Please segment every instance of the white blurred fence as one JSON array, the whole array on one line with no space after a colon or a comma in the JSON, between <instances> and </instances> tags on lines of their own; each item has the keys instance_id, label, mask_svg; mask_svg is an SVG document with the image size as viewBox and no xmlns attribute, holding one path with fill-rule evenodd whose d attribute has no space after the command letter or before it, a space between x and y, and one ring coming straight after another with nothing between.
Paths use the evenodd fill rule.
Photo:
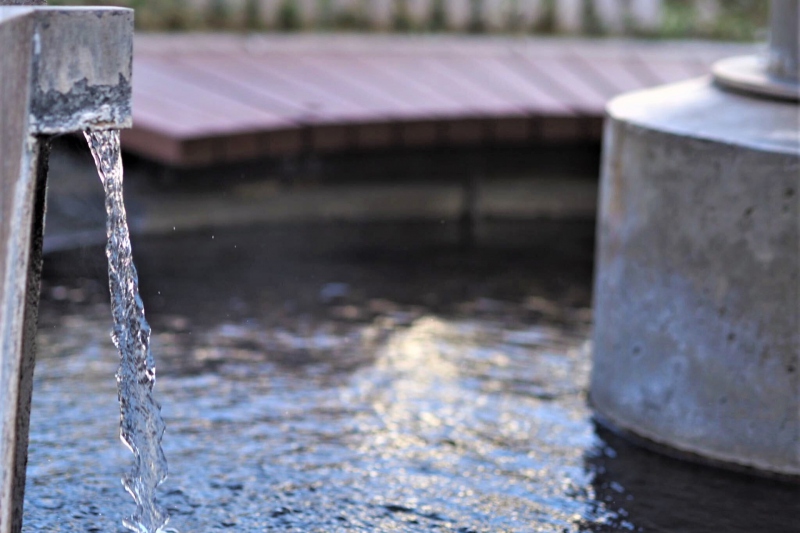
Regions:
<instances>
[{"instance_id":1,"label":"white blurred fence","mask_svg":"<svg viewBox=\"0 0 800 533\"><path fill-rule=\"evenodd\" d=\"M195 13L216 13L241 23L269 28L305 28L348 27L377 30L406 29L457 31L485 31L496 32L544 29L565 33L577 33L589 30L600 33L615 34L655 31L662 27L666 0L183 0ZM699 29L714 22L722 9L723 0L691 0L690 7L693 11L693 18Z\"/></svg>"}]
</instances>

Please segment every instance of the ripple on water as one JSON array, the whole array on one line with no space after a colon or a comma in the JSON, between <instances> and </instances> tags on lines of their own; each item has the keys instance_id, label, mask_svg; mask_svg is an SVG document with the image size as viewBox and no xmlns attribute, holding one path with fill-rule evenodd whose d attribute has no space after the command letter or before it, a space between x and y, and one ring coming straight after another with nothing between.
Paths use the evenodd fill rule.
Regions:
<instances>
[{"instance_id":1,"label":"ripple on water","mask_svg":"<svg viewBox=\"0 0 800 533\"><path fill-rule=\"evenodd\" d=\"M286 331L265 332L260 326L224 324L202 336L185 356L207 362L212 349L232 356L211 371L167 372L159 383L169 430L165 446L175 468L163 498L177 527L184 531L212 531L234 526L248 532L275 527L291 531L420 530L528 531L531 523L574 530L576 519L594 511L582 499L564 494L565 487L587 485L589 476L582 468L582 453L597 443L580 392L587 379L581 335L553 337L557 329L542 328L536 350L507 343L505 337L514 334L496 323L423 316L401 328L380 326L380 320L331 333L323 323L315 336L297 337ZM65 330L47 329L42 346L54 351L42 357L37 387L36 421L47 420L31 447L30 520L42 527L55 526L61 519L36 511L64 500L48 495L48 484L39 485L39 480L67 472L50 472L34 465L60 463L87 496L120 467L115 445L113 408L93 400L114 394L108 364L98 364L100 350L79 347L94 335L107 336L91 315L66 319L72 328L80 322L82 343L58 342ZM76 527L114 528L118 498L106 492L107 501L94 503L88 514L72 515ZM57 410L66 427L81 428L78 434L63 436L57 446L45 446L44 436L59 429L52 416ZM154 334L153 346L180 357L168 347L183 342L172 333ZM302 365L288 364L283 350L310 350ZM95 455L89 466L76 457L75 449L90 445ZM547 381L547 374L572 375L568 385L563 378ZM69 508L82 507L79 499L67 498ZM60 398L73 398L65 413ZM340 356L346 361L341 365L328 359ZM74 395L78 382L86 394Z\"/></svg>"},{"instance_id":2,"label":"ripple on water","mask_svg":"<svg viewBox=\"0 0 800 533\"><path fill-rule=\"evenodd\" d=\"M159 394L168 428L163 447L171 460L171 473L160 498L172 517L170 524L185 533L225 531L340 532L556 532L679 531L687 533L793 531L798 492L794 488L685 464L639 450L594 427L585 397L590 358L586 346L589 327L585 312L538 296L515 302L471 295L447 310L434 311L413 298L405 303L389 301L385 282L363 290L356 280L337 275L355 294L312 311L301 307L279 314L258 311L254 295L240 294L253 313L237 316L224 308L214 320L175 316L175 308L149 314L155 326L151 345L159 357ZM25 532L120 531L119 518L129 503L117 484L129 455L118 445L113 350L108 335L107 309L90 298L76 307L44 299L32 422ZM283 290L282 299L304 290L316 293L327 278L320 276ZM506 260L491 272L507 281ZM442 278L457 276L449 266ZM392 275L392 284L406 282ZM426 276L437 278L435 267Z\"/></svg>"}]
</instances>

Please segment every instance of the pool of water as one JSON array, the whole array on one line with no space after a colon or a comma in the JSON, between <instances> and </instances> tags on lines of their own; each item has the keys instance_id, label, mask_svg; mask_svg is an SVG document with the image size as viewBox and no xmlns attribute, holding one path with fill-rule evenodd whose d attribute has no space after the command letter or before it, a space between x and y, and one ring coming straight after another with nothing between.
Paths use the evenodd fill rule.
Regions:
<instances>
[{"instance_id":1,"label":"pool of water","mask_svg":"<svg viewBox=\"0 0 800 533\"><path fill-rule=\"evenodd\" d=\"M799 487L684 463L634 447L594 425L586 394L590 362L592 225L587 223L485 223L479 228L481 245L468 249L457 246L457 227L443 223L287 225L224 229L133 241L159 374L156 389L167 425L164 443L171 473L160 494L172 517L169 525L184 533L224 531L362 532L785 532L798 531ZM94 247L47 256L34 395L24 532L123 532L120 521L134 505L118 481L133 459L119 441L115 379L117 356L109 336L111 325L102 248Z\"/></svg>"}]
</instances>

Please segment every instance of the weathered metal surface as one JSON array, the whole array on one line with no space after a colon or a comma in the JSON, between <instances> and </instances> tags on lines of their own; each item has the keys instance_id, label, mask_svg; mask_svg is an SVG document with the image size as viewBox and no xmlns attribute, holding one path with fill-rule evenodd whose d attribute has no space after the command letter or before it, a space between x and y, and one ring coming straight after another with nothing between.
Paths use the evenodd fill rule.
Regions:
<instances>
[{"instance_id":1,"label":"weathered metal surface","mask_svg":"<svg viewBox=\"0 0 800 533\"><path fill-rule=\"evenodd\" d=\"M38 304L47 156L49 135L88 128L130 126L130 84L132 37L132 11L119 9L15 7L0 7L0 112L0 533L17 533L21 527L34 356L33 340L36 329L36 313Z\"/></svg>"},{"instance_id":2,"label":"weathered metal surface","mask_svg":"<svg viewBox=\"0 0 800 533\"><path fill-rule=\"evenodd\" d=\"M800 137L797 105L722 91L702 79L627 95L613 100L608 107L602 174L595 297L594 363L590 398L601 418L612 425L668 447L710 460L791 476L800 476L800 281Z\"/></svg>"}]
</instances>

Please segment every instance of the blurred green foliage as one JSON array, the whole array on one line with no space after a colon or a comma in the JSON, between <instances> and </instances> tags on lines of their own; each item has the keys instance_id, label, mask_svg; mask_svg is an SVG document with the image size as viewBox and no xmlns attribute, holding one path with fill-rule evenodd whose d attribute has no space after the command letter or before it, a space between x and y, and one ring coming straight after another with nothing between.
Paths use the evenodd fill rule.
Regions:
<instances>
[{"instance_id":1,"label":"blurred green foliage","mask_svg":"<svg viewBox=\"0 0 800 533\"><path fill-rule=\"evenodd\" d=\"M136 9L136 29L147 31L215 30L232 31L376 31L369 19L369 0L357 0L337 9L341 5L334 0L317 0L316 9L317 15L312 23L304 22L300 0L277 0L272 3L274 14L265 13L265 4L260 0L121 0L50 0L50 5L115 5ZM654 38L699 38L729 40L763 40L766 36L769 3L764 0L718 0L716 14L708 21L699 16L696 0L664 0L660 26L654 30L642 31L626 21L626 34ZM409 11L408 0L394 0L389 26L378 31L411 32L445 32L450 30L445 0L430 0L430 14L423 21L413 20ZM500 33L519 34L558 34L555 13L556 0L543 0L540 17L530 26L524 27L514 12L509 12L505 29ZM608 34L598 19L592 0L583 0L583 34L594 36ZM485 0L469 0L470 16L465 32L482 33L488 30L482 18Z\"/></svg>"},{"instance_id":2,"label":"blurred green foliage","mask_svg":"<svg viewBox=\"0 0 800 533\"><path fill-rule=\"evenodd\" d=\"M720 9L717 17L710 23L703 23L698 20L695 3L690 0L665 0L664 13L662 23L658 36L668 38L704 38L728 40L743 40L748 41L766 38L765 30L768 25L769 3L765 0L726 0L719 2Z\"/></svg>"}]
</instances>

